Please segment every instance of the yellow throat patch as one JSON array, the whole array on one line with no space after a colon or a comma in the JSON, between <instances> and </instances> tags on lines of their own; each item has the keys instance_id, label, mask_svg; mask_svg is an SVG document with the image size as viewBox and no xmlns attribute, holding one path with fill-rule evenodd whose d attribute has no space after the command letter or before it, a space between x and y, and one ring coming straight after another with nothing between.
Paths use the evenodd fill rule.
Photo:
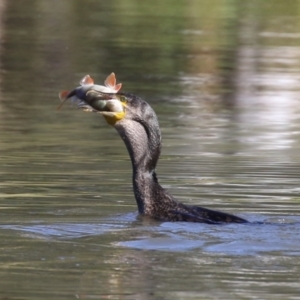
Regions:
<instances>
[{"instance_id":1,"label":"yellow throat patch","mask_svg":"<svg viewBox=\"0 0 300 300\"><path fill-rule=\"evenodd\" d=\"M114 126L118 121L122 120L125 116L125 111L121 112L111 113L113 112L107 113L102 113L108 124Z\"/></svg>"},{"instance_id":2,"label":"yellow throat patch","mask_svg":"<svg viewBox=\"0 0 300 300\"><path fill-rule=\"evenodd\" d=\"M104 117L109 125L110 125L114 126L116 123L124 118L126 114L125 109L127 107L126 103L123 103L122 101L122 106L124 107L123 111L117 112L101 112L101 113Z\"/></svg>"}]
</instances>

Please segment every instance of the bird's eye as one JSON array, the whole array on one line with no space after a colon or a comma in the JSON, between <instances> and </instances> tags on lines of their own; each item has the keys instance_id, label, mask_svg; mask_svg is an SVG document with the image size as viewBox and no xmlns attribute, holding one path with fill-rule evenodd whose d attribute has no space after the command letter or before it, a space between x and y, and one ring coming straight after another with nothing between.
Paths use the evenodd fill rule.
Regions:
<instances>
[{"instance_id":1,"label":"bird's eye","mask_svg":"<svg viewBox=\"0 0 300 300\"><path fill-rule=\"evenodd\" d=\"M120 96L120 101L123 102L127 102L127 100L125 96Z\"/></svg>"}]
</instances>

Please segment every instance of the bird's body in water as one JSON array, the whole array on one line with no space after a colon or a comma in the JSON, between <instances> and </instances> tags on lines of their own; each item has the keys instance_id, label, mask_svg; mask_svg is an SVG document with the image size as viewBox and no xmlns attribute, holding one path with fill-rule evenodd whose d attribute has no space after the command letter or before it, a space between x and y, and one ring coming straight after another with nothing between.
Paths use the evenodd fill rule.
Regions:
<instances>
[{"instance_id":1,"label":"bird's body in water","mask_svg":"<svg viewBox=\"0 0 300 300\"><path fill-rule=\"evenodd\" d=\"M115 127L123 140L127 148L131 159L133 172L132 178L133 182L133 189L139 212L141 215L145 215L160 221L178 221L195 222L215 224L220 223L246 223L246 220L233 215L192 205L186 205L177 201L159 184L155 170L161 151L161 133L156 114L147 102L132 94L122 93L112 93L108 94L92 89L85 89L84 94L80 88L78 88L68 94L64 94L65 99L75 97L80 102L80 106L88 110L101 113L109 124Z\"/></svg>"}]
</instances>

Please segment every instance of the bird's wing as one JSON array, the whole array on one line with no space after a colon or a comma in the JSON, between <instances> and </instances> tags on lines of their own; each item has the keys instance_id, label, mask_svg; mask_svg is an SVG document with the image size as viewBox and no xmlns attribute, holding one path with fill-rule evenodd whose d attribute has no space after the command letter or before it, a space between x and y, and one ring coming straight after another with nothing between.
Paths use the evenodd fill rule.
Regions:
<instances>
[{"instance_id":1,"label":"bird's wing","mask_svg":"<svg viewBox=\"0 0 300 300\"><path fill-rule=\"evenodd\" d=\"M194 214L191 212L186 212L175 210L170 210L171 213L175 215L177 220L179 221L190 222L204 223L211 224L216 224L220 222L215 222L211 220L198 215Z\"/></svg>"}]
</instances>

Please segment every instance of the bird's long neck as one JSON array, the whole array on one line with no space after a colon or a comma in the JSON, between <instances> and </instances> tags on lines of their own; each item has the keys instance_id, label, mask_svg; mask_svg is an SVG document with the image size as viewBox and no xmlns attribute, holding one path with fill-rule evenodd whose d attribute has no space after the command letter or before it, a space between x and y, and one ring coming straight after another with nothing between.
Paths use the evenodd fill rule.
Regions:
<instances>
[{"instance_id":1,"label":"bird's long neck","mask_svg":"<svg viewBox=\"0 0 300 300\"><path fill-rule=\"evenodd\" d=\"M156 178L155 169L161 150L161 134L156 117L147 123L141 120L137 121L129 120L122 120L115 125L115 127L124 141L129 153L131 159L133 170L133 188L139 211L142 214L146 213L154 204L156 197L152 194L156 191L161 188L158 183Z\"/></svg>"}]
</instances>

